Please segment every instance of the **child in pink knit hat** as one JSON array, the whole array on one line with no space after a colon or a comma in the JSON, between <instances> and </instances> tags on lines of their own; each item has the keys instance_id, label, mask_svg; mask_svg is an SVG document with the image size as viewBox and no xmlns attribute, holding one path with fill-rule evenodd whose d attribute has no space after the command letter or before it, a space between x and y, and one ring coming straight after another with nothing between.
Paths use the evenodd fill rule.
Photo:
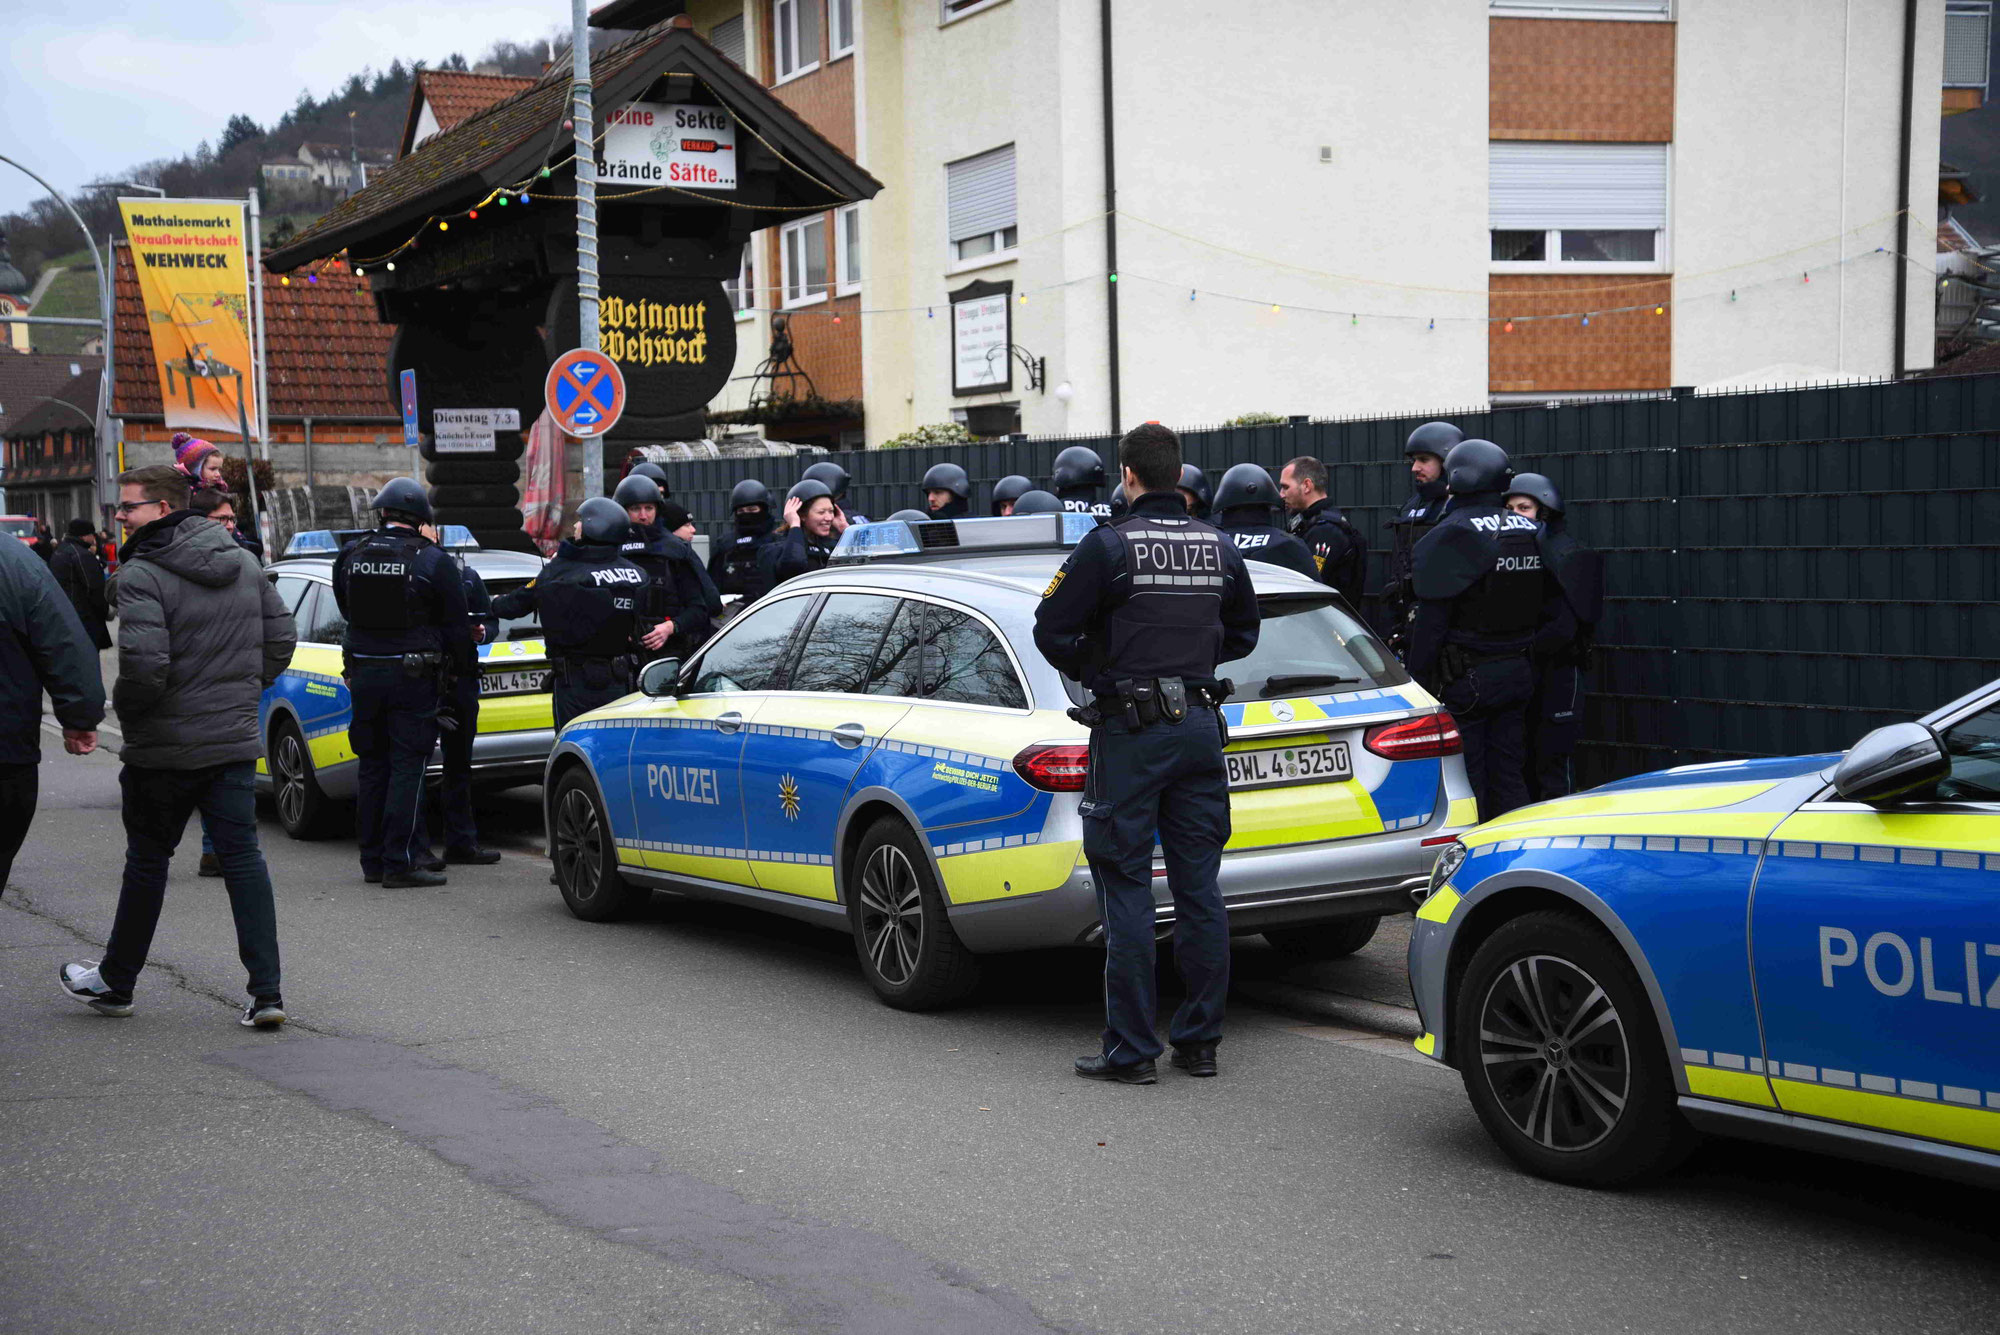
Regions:
<instances>
[{"instance_id":1,"label":"child in pink knit hat","mask_svg":"<svg viewBox=\"0 0 2000 1335\"><path fill-rule=\"evenodd\" d=\"M188 476L190 491L227 489L222 474L222 453L214 444L185 432L176 432L172 438L176 468Z\"/></svg>"}]
</instances>

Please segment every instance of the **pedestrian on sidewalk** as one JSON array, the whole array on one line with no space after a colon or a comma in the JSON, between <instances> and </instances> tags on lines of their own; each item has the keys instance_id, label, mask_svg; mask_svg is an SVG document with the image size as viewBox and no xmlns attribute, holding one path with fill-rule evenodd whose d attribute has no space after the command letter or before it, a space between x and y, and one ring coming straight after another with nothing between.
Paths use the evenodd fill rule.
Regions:
<instances>
[{"instance_id":1,"label":"pedestrian on sidewalk","mask_svg":"<svg viewBox=\"0 0 2000 1335\"><path fill-rule=\"evenodd\" d=\"M112 643L107 626L109 611L106 592L106 573L96 550L96 536L88 520L78 518L68 522L67 535L51 558L49 568L76 612L83 629L93 646L100 651L110 648Z\"/></svg>"},{"instance_id":2,"label":"pedestrian on sidewalk","mask_svg":"<svg viewBox=\"0 0 2000 1335\"><path fill-rule=\"evenodd\" d=\"M258 726L261 695L289 663L297 640L292 618L256 563L222 528L187 509L187 478L176 469L160 466L121 473L119 515L133 531L111 591L118 616L119 669L113 697L124 734L120 782L127 851L118 907L104 959L63 965L60 979L67 994L105 1015L128 1016L161 910L171 858L195 810L209 818L228 893L251 998L239 1021L247 1027L273 1028L286 1020L271 880L257 841L254 763L263 750Z\"/></svg>"},{"instance_id":3,"label":"pedestrian on sidewalk","mask_svg":"<svg viewBox=\"0 0 2000 1335\"><path fill-rule=\"evenodd\" d=\"M98 664L75 612L47 568L23 543L0 541L0 660L0 893L4 890L14 860L37 809L42 694L48 692L68 753L83 756L96 749L96 729L104 714L105 696Z\"/></svg>"}]
</instances>

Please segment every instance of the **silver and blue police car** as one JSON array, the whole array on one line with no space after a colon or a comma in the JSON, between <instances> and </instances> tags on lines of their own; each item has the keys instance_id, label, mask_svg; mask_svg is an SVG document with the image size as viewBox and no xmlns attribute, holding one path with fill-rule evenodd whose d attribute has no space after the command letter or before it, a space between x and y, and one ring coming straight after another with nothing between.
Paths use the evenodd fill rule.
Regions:
<instances>
[{"instance_id":1,"label":"silver and blue police car","mask_svg":"<svg viewBox=\"0 0 2000 1335\"><path fill-rule=\"evenodd\" d=\"M968 991L981 953L1096 943L1101 929L1078 813L1088 734L1064 712L1083 698L1033 647L1034 608L1092 516L1046 516L858 525L847 531L829 567L788 581L735 619L689 662L656 661L642 672L641 692L571 722L550 756L543 792L561 894L576 915L597 921L622 916L655 889L733 901L851 932L865 977L885 1002L908 1010L943 1005ZM1299 574L1251 562L1265 621L1255 654L1227 665L1238 694L1227 706L1233 828L1220 875L1233 929L1312 957L1343 955L1367 943L1382 915L1408 911L1439 846L1477 820L1454 722L1331 590ZM1171 928L1172 903L1157 861L1159 927Z\"/></svg>"},{"instance_id":2,"label":"silver and blue police car","mask_svg":"<svg viewBox=\"0 0 2000 1335\"><path fill-rule=\"evenodd\" d=\"M357 787L357 764L347 736L353 705L342 675L341 642L346 627L332 589L332 562L352 532L314 530L298 533L266 573L295 619L299 645L287 670L264 692L259 723L266 747L257 768L260 791L270 794L279 821L293 838L308 839L332 834L342 824ZM475 782L496 786L537 783L555 738L547 663L539 625L531 619L502 620L495 640L479 647L481 705L472 763ZM466 529L448 524L439 532L444 547L475 570L495 597L522 587L537 576L543 561L529 553L481 549ZM441 767L442 755L433 755L432 770Z\"/></svg>"},{"instance_id":3,"label":"silver and blue police car","mask_svg":"<svg viewBox=\"0 0 2000 1335\"><path fill-rule=\"evenodd\" d=\"M1525 1169L1560 1180L1611 1185L1668 1167L1700 1130L1756 1138L2000 1184L2000 681L1912 722L1879 729L1842 754L1697 765L1640 776L1511 813L1463 835L1440 855L1409 946L1410 978L1425 1029L1418 1050L1457 1068L1477 1114L1495 1140Z\"/></svg>"}]
</instances>

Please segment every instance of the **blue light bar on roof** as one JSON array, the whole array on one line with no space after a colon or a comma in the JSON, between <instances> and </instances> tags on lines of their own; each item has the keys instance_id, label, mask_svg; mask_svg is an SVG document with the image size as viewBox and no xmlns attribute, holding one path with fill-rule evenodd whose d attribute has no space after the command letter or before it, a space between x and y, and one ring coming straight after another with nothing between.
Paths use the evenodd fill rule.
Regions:
<instances>
[{"instance_id":1,"label":"blue light bar on roof","mask_svg":"<svg viewBox=\"0 0 2000 1335\"><path fill-rule=\"evenodd\" d=\"M454 524L446 524L439 527L439 545L446 548L478 550L482 547L467 526Z\"/></svg>"},{"instance_id":2,"label":"blue light bar on roof","mask_svg":"<svg viewBox=\"0 0 2000 1335\"><path fill-rule=\"evenodd\" d=\"M306 530L295 534L288 543L283 554L285 558L326 555L337 555L350 540L369 530ZM466 525L448 524L439 528L439 546L451 549L480 550L481 545Z\"/></svg>"},{"instance_id":3,"label":"blue light bar on roof","mask_svg":"<svg viewBox=\"0 0 2000 1335\"><path fill-rule=\"evenodd\" d=\"M929 521L923 522L889 520L849 526L838 543L831 560L850 562L956 552L975 554L986 552L1033 550L1057 550L1075 545L1098 522L1093 514L1039 514L1020 516Z\"/></svg>"},{"instance_id":4,"label":"blue light bar on roof","mask_svg":"<svg viewBox=\"0 0 2000 1335\"><path fill-rule=\"evenodd\" d=\"M839 540L831 559L838 561L861 561L916 554L922 549L911 525L904 521L894 520L849 525Z\"/></svg>"},{"instance_id":5,"label":"blue light bar on roof","mask_svg":"<svg viewBox=\"0 0 2000 1335\"><path fill-rule=\"evenodd\" d=\"M296 533L288 543L283 554L287 558L303 556L337 554L340 549L332 530L309 530Z\"/></svg>"}]
</instances>

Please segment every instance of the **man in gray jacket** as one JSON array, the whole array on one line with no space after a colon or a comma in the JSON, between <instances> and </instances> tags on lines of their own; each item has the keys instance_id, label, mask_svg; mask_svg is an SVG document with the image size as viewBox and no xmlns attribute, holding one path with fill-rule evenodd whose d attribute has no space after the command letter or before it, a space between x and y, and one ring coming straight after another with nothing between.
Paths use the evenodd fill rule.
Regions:
<instances>
[{"instance_id":1,"label":"man in gray jacket","mask_svg":"<svg viewBox=\"0 0 2000 1335\"><path fill-rule=\"evenodd\" d=\"M270 1028L285 1022L273 890L256 837L255 762L263 750L258 726L261 693L289 664L297 640L293 620L257 563L223 528L188 510L186 476L165 466L123 472L119 515L133 531L112 589L118 620L119 670L112 698L125 738L120 786L128 849L118 908L104 959L64 965L61 982L67 994L105 1015L130 1015L133 985L144 965L162 906L170 861L193 812L200 809L214 835L252 997L240 1020L245 1027Z\"/></svg>"}]
</instances>

